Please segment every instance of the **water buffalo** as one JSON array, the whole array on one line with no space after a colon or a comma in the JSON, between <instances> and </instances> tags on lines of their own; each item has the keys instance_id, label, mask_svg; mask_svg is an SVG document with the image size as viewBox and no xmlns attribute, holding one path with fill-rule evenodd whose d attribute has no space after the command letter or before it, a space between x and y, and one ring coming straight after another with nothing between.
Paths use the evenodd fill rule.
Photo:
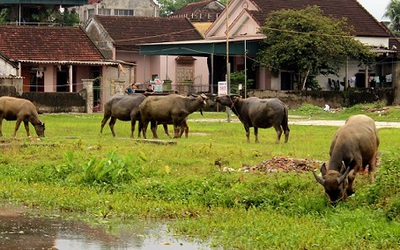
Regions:
<instances>
[{"instance_id":1,"label":"water buffalo","mask_svg":"<svg viewBox=\"0 0 400 250\"><path fill-rule=\"evenodd\" d=\"M114 137L116 136L114 129L115 124L117 119L124 121L131 121L131 135L132 139L134 136L135 125L137 120L140 121L139 105L146 99L146 95L135 93L130 95L116 95L111 98L105 105L104 115L101 124L100 134L101 134L105 125L110 118L109 126ZM140 129L140 122L139 125L138 136L140 136L141 127Z\"/></svg>"},{"instance_id":2,"label":"water buffalo","mask_svg":"<svg viewBox=\"0 0 400 250\"><path fill-rule=\"evenodd\" d=\"M252 97L245 99L238 95L227 95L223 96L217 97L216 102L228 107L229 107L242 123L246 132L247 142L250 142L250 127L254 127L255 142L258 143L258 128L267 128L274 127L277 133L276 143L279 143L282 132L284 130L285 138L285 144L288 141L290 130L288 126L288 109L286 105L278 99L275 98L271 99L261 99L254 97Z\"/></svg>"},{"instance_id":3,"label":"water buffalo","mask_svg":"<svg viewBox=\"0 0 400 250\"><path fill-rule=\"evenodd\" d=\"M355 115L349 117L344 125L338 129L334 136L333 140L330 147L330 158L328 166L324 163L321 168L322 177L318 175L313 170L313 174L316 179L324 188L325 192L329 197L332 204L340 200L344 200L349 196L354 193L353 182L360 167L364 168L368 165L369 174L372 182L374 179L374 172L376 165L378 148L379 144L379 139L374 121L370 117L363 115Z\"/></svg>"},{"instance_id":4,"label":"water buffalo","mask_svg":"<svg viewBox=\"0 0 400 250\"><path fill-rule=\"evenodd\" d=\"M164 96L150 96L145 99L140 106L140 113L143 126L143 137L146 138L146 132L149 121L151 124L151 129L153 133L153 138L158 138L156 129L158 124L173 124L174 128L174 138L179 138L182 134L182 128L186 122L188 115L204 107L208 103L205 101L209 98L203 94L196 97L187 97L175 94Z\"/></svg>"},{"instance_id":5,"label":"water buffalo","mask_svg":"<svg viewBox=\"0 0 400 250\"><path fill-rule=\"evenodd\" d=\"M39 137L44 137L45 124L40 121L37 110L31 101L25 99L5 96L0 97L0 136L3 136L2 129L2 123L3 119L8 121L12 121L16 120L16 124L13 135L15 137L21 123L22 122L24 123L25 129L28 137L30 137L29 126L29 122L34 126L36 133Z\"/></svg>"}]
</instances>

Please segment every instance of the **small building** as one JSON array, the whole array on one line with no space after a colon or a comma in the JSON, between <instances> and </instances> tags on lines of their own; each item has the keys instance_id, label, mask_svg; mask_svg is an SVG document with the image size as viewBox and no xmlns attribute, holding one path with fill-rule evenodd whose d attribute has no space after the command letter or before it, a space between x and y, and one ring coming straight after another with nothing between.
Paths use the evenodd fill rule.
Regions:
<instances>
[{"instance_id":1,"label":"small building","mask_svg":"<svg viewBox=\"0 0 400 250\"><path fill-rule=\"evenodd\" d=\"M144 89L150 84L154 84L156 79L163 84L162 90L174 90L186 95L189 92L208 91L209 83L206 57L176 56L169 56L167 50L165 55L141 55L139 52L139 45L154 42L176 42L203 39L201 35L195 28L187 18L145 17L111 16L95 15L88 20L85 26L84 30L106 59L113 61L120 60L137 65L134 72L135 78L132 80L139 85L139 89ZM159 90L159 86L155 86Z\"/></svg>"},{"instance_id":2,"label":"small building","mask_svg":"<svg viewBox=\"0 0 400 250\"><path fill-rule=\"evenodd\" d=\"M81 28L73 27L28 26L0 25L0 76L7 77L13 76L16 79L22 79L22 86L17 87L20 94L23 92L79 92L88 87L95 89L88 94L93 93L93 103L89 103L93 107L99 104L103 100L116 93L120 93L122 88L134 78L133 71L134 65L129 63L106 60L97 48L87 36Z\"/></svg>"}]
</instances>

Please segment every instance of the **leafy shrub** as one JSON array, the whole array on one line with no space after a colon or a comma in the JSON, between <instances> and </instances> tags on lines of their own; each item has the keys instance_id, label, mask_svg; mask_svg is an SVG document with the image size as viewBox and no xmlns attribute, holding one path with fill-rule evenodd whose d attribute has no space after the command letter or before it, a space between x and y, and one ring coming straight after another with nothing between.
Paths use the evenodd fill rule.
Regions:
<instances>
[{"instance_id":1,"label":"leafy shrub","mask_svg":"<svg viewBox=\"0 0 400 250\"><path fill-rule=\"evenodd\" d=\"M136 158L129 154L125 157L121 157L114 151L107 154L107 157L103 159L99 159L95 156L90 159L83 167L84 175L83 182L90 184L106 184L114 186L142 177L142 169L141 164L145 159L145 157L138 157Z\"/></svg>"},{"instance_id":2,"label":"leafy shrub","mask_svg":"<svg viewBox=\"0 0 400 250\"><path fill-rule=\"evenodd\" d=\"M392 152L392 153L383 155L382 160L381 166L377 170L377 176L374 183L367 186L365 190L360 193L360 197L358 197L361 201L371 205L374 205L378 207L382 207L386 214L389 219L400 218L400 154L397 152Z\"/></svg>"}]
</instances>

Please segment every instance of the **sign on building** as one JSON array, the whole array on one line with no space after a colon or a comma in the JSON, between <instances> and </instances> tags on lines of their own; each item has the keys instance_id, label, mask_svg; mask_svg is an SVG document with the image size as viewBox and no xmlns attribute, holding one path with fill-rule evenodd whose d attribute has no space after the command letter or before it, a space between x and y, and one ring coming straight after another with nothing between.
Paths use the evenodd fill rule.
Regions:
<instances>
[{"instance_id":1,"label":"sign on building","mask_svg":"<svg viewBox=\"0 0 400 250\"><path fill-rule=\"evenodd\" d=\"M227 95L228 94L227 83L226 81L219 81L218 84L218 96L225 95Z\"/></svg>"}]
</instances>

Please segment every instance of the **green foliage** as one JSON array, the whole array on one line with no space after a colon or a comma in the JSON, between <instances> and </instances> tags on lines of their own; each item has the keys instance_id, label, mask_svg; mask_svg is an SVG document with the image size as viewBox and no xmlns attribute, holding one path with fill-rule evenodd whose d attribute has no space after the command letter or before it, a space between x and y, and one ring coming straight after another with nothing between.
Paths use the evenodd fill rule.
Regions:
<instances>
[{"instance_id":1,"label":"green foliage","mask_svg":"<svg viewBox=\"0 0 400 250\"><path fill-rule=\"evenodd\" d=\"M400 175L400 155L397 151L389 154L385 154L382 159L382 166L378 170L376 181L367 187L367 189L361 195L360 200L364 201L368 204L372 204L383 209L387 217L392 220L394 219L399 220L400 218L400 181L399 183Z\"/></svg>"},{"instance_id":2,"label":"green foliage","mask_svg":"<svg viewBox=\"0 0 400 250\"><path fill-rule=\"evenodd\" d=\"M323 14L319 7L315 6L299 10L283 10L272 12L267 19L265 24L260 31L268 37L264 42L263 47L258 54L258 59L262 65L267 66L274 71L288 71L293 73L296 77L297 84L303 89L308 77L319 75L337 74L339 70L346 60L346 58L353 58L358 59L365 63L371 63L374 57L372 53L361 43L353 38L352 33L352 28L347 24L345 20L335 20L325 16Z\"/></svg>"},{"instance_id":3,"label":"green foliage","mask_svg":"<svg viewBox=\"0 0 400 250\"><path fill-rule=\"evenodd\" d=\"M2 10L1 8L0 15L0 24L3 24L8 22L9 20L9 16L10 12L8 8L3 8Z\"/></svg>"},{"instance_id":4,"label":"green foliage","mask_svg":"<svg viewBox=\"0 0 400 250\"><path fill-rule=\"evenodd\" d=\"M245 72L244 70L242 71L232 72L230 75L230 93L235 94L240 94L240 92L238 86L240 84L242 84L242 88L244 89L245 77ZM247 85L247 89L253 85L254 80L252 79L246 79Z\"/></svg>"},{"instance_id":5,"label":"green foliage","mask_svg":"<svg viewBox=\"0 0 400 250\"><path fill-rule=\"evenodd\" d=\"M79 21L79 16L76 12L75 10L70 11L67 9L65 9L64 13L60 13L60 11L56 9L46 9L46 10L37 14L33 14L32 16L32 20L36 22L45 23L55 23L67 26L74 26L79 24L80 20Z\"/></svg>"},{"instance_id":6,"label":"green foliage","mask_svg":"<svg viewBox=\"0 0 400 250\"><path fill-rule=\"evenodd\" d=\"M114 185L114 186L134 180L140 178L142 174L141 167L140 165L144 158L135 158L130 155L123 157L121 157L114 151L107 154L107 157L103 159L99 159L95 156L90 159L83 167L84 172L84 176L83 181L89 184L93 184L95 183L99 184Z\"/></svg>"},{"instance_id":7,"label":"green foliage","mask_svg":"<svg viewBox=\"0 0 400 250\"><path fill-rule=\"evenodd\" d=\"M396 0L391 0L389 4L386 8L386 13L385 11L384 17L388 17L390 20L390 29L396 33L398 33L400 30L400 2Z\"/></svg>"}]
</instances>

